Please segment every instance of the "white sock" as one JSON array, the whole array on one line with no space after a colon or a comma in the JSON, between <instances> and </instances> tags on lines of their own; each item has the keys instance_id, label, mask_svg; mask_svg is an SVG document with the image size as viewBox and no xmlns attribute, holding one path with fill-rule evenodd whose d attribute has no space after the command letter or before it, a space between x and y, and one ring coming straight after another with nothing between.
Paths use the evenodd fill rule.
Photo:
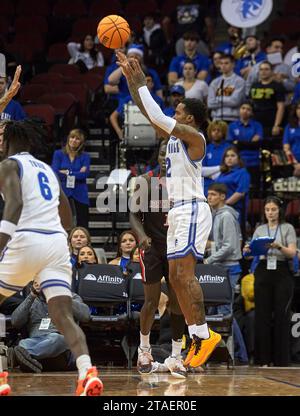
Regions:
<instances>
[{"instance_id":1,"label":"white sock","mask_svg":"<svg viewBox=\"0 0 300 416\"><path fill-rule=\"evenodd\" d=\"M202 339L208 339L210 336L208 328L207 323L206 323L202 325L197 325L196 328L196 333L195 331L196 336L197 336Z\"/></svg>"},{"instance_id":2,"label":"white sock","mask_svg":"<svg viewBox=\"0 0 300 416\"><path fill-rule=\"evenodd\" d=\"M151 345L150 347L150 333L146 335L143 335L140 331L140 348L143 349L150 349Z\"/></svg>"},{"instance_id":3,"label":"white sock","mask_svg":"<svg viewBox=\"0 0 300 416\"><path fill-rule=\"evenodd\" d=\"M178 341L176 341L172 339L172 357L177 357L181 355L182 344L182 340Z\"/></svg>"},{"instance_id":4,"label":"white sock","mask_svg":"<svg viewBox=\"0 0 300 416\"><path fill-rule=\"evenodd\" d=\"M91 360L89 355L85 354L78 357L76 361L76 365L78 369L79 375L79 379L81 380L85 378L86 376L87 370L91 368L92 367Z\"/></svg>"},{"instance_id":5,"label":"white sock","mask_svg":"<svg viewBox=\"0 0 300 416\"><path fill-rule=\"evenodd\" d=\"M196 334L196 326L197 328L196 324L192 324L194 325L189 325L188 328L190 338L193 338L193 335Z\"/></svg>"}]
</instances>

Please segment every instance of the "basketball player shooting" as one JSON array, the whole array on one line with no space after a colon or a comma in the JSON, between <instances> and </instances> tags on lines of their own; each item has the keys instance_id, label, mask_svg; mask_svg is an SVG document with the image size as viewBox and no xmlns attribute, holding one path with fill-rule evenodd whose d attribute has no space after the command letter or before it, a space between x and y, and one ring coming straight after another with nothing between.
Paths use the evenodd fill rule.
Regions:
<instances>
[{"instance_id":1,"label":"basketball player shooting","mask_svg":"<svg viewBox=\"0 0 300 416\"><path fill-rule=\"evenodd\" d=\"M169 138L166 155L167 183L168 196L173 207L168 214L167 255L169 266L169 280L174 290L187 323L190 337L192 341L184 364L194 368L204 364L221 340L221 336L209 329L205 320L205 314L203 294L201 287L195 276L195 268L197 260L202 260L212 223L211 213L203 192L201 170L206 144L204 136L200 131L205 126L207 118L205 105L199 100L193 99L185 99L177 106L174 118L166 117L152 98L146 86L145 76L137 60L128 58L121 52L117 52L118 64L126 78L131 95L136 104L158 132L160 137Z\"/></svg>"},{"instance_id":2,"label":"basketball player shooting","mask_svg":"<svg viewBox=\"0 0 300 416\"><path fill-rule=\"evenodd\" d=\"M4 159L0 164L0 189L5 201L3 217L0 226L0 303L7 297L22 289L27 283L35 278L39 283L47 300L50 319L65 339L76 360L79 376L76 395L85 396L98 396L102 393L103 387L96 368L92 366L84 333L74 320L72 309L71 279L72 273L66 231L72 228L72 215L68 200L61 189L57 178L52 170L48 165L32 156L29 151L40 138L40 130L29 121L6 121L3 136L3 150ZM6 395L10 393L10 387L7 382L7 372L3 372L0 359L0 395ZM12 98L19 88L19 77L22 69L18 67L8 98Z\"/></svg>"}]
</instances>

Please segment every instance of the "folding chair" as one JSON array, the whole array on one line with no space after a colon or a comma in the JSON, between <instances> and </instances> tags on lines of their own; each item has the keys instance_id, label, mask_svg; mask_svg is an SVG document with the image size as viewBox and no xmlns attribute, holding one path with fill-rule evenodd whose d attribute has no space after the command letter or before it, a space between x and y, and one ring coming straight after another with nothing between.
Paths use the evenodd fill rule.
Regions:
<instances>
[{"instance_id":1,"label":"folding chair","mask_svg":"<svg viewBox=\"0 0 300 416\"><path fill-rule=\"evenodd\" d=\"M114 328L119 336L121 333L121 345L127 359L128 368L132 367L132 354L130 345L128 343L128 333L129 319L128 321L129 305L127 284L127 280L123 275L122 269L118 266L104 264L92 265L85 264L78 272L78 294L87 305L94 307L105 308L101 310L102 314L92 315L90 324L84 326L91 326L100 330L106 331L106 333L111 333ZM115 311L118 306L121 313Z\"/></svg>"},{"instance_id":2,"label":"folding chair","mask_svg":"<svg viewBox=\"0 0 300 416\"><path fill-rule=\"evenodd\" d=\"M203 292L205 307L211 306L232 305L233 299L231 287L227 272L224 268L212 265L198 264L196 266L195 274L201 286ZM218 332L227 339L231 336L231 345L232 357L230 357L227 348L217 348L210 359L215 360L227 361L228 367L231 362L234 366L234 342L232 322L233 322L233 311L227 315L220 314L208 315L206 317L207 324Z\"/></svg>"}]
</instances>

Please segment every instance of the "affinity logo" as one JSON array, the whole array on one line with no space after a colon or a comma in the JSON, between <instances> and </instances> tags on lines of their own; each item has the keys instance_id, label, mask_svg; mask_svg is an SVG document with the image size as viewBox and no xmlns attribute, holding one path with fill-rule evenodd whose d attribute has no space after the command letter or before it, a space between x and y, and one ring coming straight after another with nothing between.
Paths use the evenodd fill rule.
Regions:
<instances>
[{"instance_id":1,"label":"affinity logo","mask_svg":"<svg viewBox=\"0 0 300 416\"><path fill-rule=\"evenodd\" d=\"M216 275L215 276L209 275L204 275L199 277L199 282L204 284L209 283L222 284L224 282L225 278L224 276L220 276Z\"/></svg>"},{"instance_id":2,"label":"affinity logo","mask_svg":"<svg viewBox=\"0 0 300 416\"><path fill-rule=\"evenodd\" d=\"M84 279L84 280L95 281L97 280L96 276L92 274L89 274L85 276Z\"/></svg>"}]
</instances>

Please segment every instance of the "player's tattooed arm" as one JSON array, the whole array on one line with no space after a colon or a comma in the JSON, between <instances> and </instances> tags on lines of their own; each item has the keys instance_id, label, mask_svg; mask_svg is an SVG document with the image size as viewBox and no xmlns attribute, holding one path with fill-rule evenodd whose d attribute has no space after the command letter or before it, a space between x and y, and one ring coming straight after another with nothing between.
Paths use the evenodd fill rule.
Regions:
<instances>
[{"instance_id":1,"label":"player's tattooed arm","mask_svg":"<svg viewBox=\"0 0 300 416\"><path fill-rule=\"evenodd\" d=\"M21 72L21 66L18 66L15 72L14 78L8 90L0 100L0 113L4 112L3 111L12 99L18 92L21 84L20 84L19 80Z\"/></svg>"},{"instance_id":2,"label":"player's tattooed arm","mask_svg":"<svg viewBox=\"0 0 300 416\"><path fill-rule=\"evenodd\" d=\"M4 210L2 220L17 225L22 211L23 205L21 185L19 175L19 169L16 161L9 159L7 159L0 164L0 188L4 198L5 202ZM10 238L10 235L3 233L0 228L0 254Z\"/></svg>"}]
</instances>

